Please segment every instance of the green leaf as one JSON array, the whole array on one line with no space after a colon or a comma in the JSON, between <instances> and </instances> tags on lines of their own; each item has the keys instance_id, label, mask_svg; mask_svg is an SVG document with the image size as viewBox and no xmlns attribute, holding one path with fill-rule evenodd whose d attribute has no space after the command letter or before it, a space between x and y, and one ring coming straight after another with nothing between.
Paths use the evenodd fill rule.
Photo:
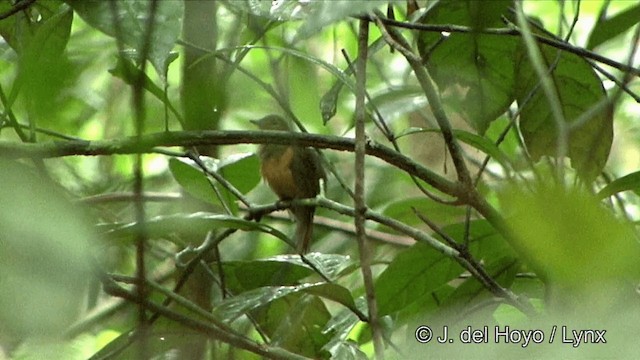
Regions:
<instances>
[{"instance_id":1,"label":"green leaf","mask_svg":"<svg viewBox=\"0 0 640 360\"><path fill-rule=\"evenodd\" d=\"M446 312L451 309L458 310L462 307L467 306L472 303L477 303L493 297L494 295L490 292L474 277L470 277L461 284L447 297L443 303L447 308ZM513 282L520 267L519 261L511 256L504 256L490 262L484 266L486 272L504 288L509 288Z\"/></svg>"},{"instance_id":2,"label":"green leaf","mask_svg":"<svg viewBox=\"0 0 640 360\"><path fill-rule=\"evenodd\" d=\"M67 2L87 23L106 34L113 37L120 36L117 40L134 49L138 56L143 48L149 16L151 2L144 0L133 0L112 2L97 0L67 0ZM149 60L162 80L166 82L166 74L171 58L170 53L181 33L184 5L183 1L158 1L153 27L153 32L150 37ZM120 32L114 24L119 24Z\"/></svg>"},{"instance_id":3,"label":"green leaf","mask_svg":"<svg viewBox=\"0 0 640 360\"><path fill-rule=\"evenodd\" d=\"M311 283L293 286L275 286L263 287L244 292L231 298L225 300L220 303L212 311L224 321L232 322L241 316L274 301L290 295L302 292L321 296L342 304L348 308L355 308L355 304L353 299L347 289L335 284L323 283Z\"/></svg>"},{"instance_id":4,"label":"green leaf","mask_svg":"<svg viewBox=\"0 0 640 360\"><path fill-rule=\"evenodd\" d=\"M388 315L400 310L425 297L430 297L432 292L442 285L447 283L461 274L463 270L457 263L425 244L417 243L410 248L400 253L380 275L377 279L375 285L379 314L381 316Z\"/></svg>"},{"instance_id":5,"label":"green leaf","mask_svg":"<svg viewBox=\"0 0 640 360\"><path fill-rule=\"evenodd\" d=\"M226 286L234 293L239 293L263 287L276 286L292 286L296 285L298 281L309 276L313 275L314 271L301 261L296 263L295 258L299 259L299 255L284 255L280 257L247 261L237 261L225 262L222 267L226 281ZM214 266L212 270L218 270ZM251 273L251 277L246 275Z\"/></svg>"},{"instance_id":6,"label":"green leaf","mask_svg":"<svg viewBox=\"0 0 640 360\"><path fill-rule=\"evenodd\" d=\"M151 238L165 238L170 235L175 234L187 236L201 236L210 230L222 227L247 231L260 231L274 236L288 243L290 242L289 238L281 232L267 225L260 223L232 216L215 214L204 212L197 212L189 214L175 214L150 218L145 224L145 229ZM128 224L111 226L111 229L106 232L110 235L121 238L130 238L137 233L137 223L130 223Z\"/></svg>"},{"instance_id":7,"label":"green leaf","mask_svg":"<svg viewBox=\"0 0 640 360\"><path fill-rule=\"evenodd\" d=\"M475 259L489 263L501 257L515 257L516 255L514 251L500 233L486 220L472 220L467 227L466 222L461 222L446 226L441 229L460 244L464 243L468 240L468 249ZM464 239L468 229L468 239Z\"/></svg>"},{"instance_id":8,"label":"green leaf","mask_svg":"<svg viewBox=\"0 0 640 360\"><path fill-rule=\"evenodd\" d=\"M16 98L22 93L26 106L34 120L42 120L52 123L56 123L56 117L64 106L62 100L71 99L71 95L65 94L66 89L72 86L78 73L65 55L65 49L69 39L73 17L73 12L70 7L65 4L56 1L49 3L50 7L46 9L40 9L43 13L38 20L24 18L20 16L16 23L16 31L17 51L19 55L17 78L10 94L8 102L5 106L11 107Z\"/></svg>"},{"instance_id":9,"label":"green leaf","mask_svg":"<svg viewBox=\"0 0 640 360\"><path fill-rule=\"evenodd\" d=\"M91 263L98 261L90 255L89 244L98 244L99 240L84 209L78 204L71 204L57 186L22 164L0 159L0 198L2 202L0 209L0 294L0 320L4 336L17 340L26 337L55 338L76 320L86 295L87 282L92 276Z\"/></svg>"},{"instance_id":10,"label":"green leaf","mask_svg":"<svg viewBox=\"0 0 640 360\"><path fill-rule=\"evenodd\" d=\"M591 296L589 303L596 304L600 301L613 301L622 292L628 291L633 292L640 274L638 263L640 256L640 246L632 228L619 220L599 203L592 195L573 190L567 190L554 186L544 186L538 185L532 193L515 187L501 194L500 200L506 212L513 215L506 219L514 237L511 242L518 252L538 274L557 290L562 289L564 295Z\"/></svg>"},{"instance_id":11,"label":"green leaf","mask_svg":"<svg viewBox=\"0 0 640 360\"><path fill-rule=\"evenodd\" d=\"M514 98L515 74L516 68L512 59L517 48L518 39L475 32L469 34L461 33L453 33L445 37L438 32L419 32L418 48L435 81L442 91L444 102L462 115L466 122L481 134L485 132L491 122L507 110ZM438 1L424 13L419 22L426 24L447 24L467 26L477 29L488 27L503 27L502 15L507 16L512 2L507 0L480 2L473 0L452 1Z\"/></svg>"},{"instance_id":12,"label":"green leaf","mask_svg":"<svg viewBox=\"0 0 640 360\"><path fill-rule=\"evenodd\" d=\"M567 125L573 124L607 96L600 79L588 62L581 57L543 45L540 49L545 62L549 67L555 65L551 78L561 105L562 116ZM521 107L519 127L527 149L532 158L536 160L543 156L555 157L557 153L557 126L547 98L539 85L539 78L525 57L517 62L520 70L518 76L517 101ZM580 120L580 125L570 131L567 141L567 155L571 160L571 165L585 181L591 181L601 172L607 160L611 147L613 135L613 113L608 105L600 111L595 112L588 118Z\"/></svg>"},{"instance_id":13,"label":"green leaf","mask_svg":"<svg viewBox=\"0 0 640 360\"><path fill-rule=\"evenodd\" d=\"M183 123L182 116L165 96L164 90L157 86L149 76L145 74L141 74L141 69L135 66L131 60L123 56L124 57L119 57L115 67L108 70L112 75L122 80L128 84L133 85L141 75L143 79L143 87L157 99L164 103L182 124ZM172 52L167 60L169 63L176 59L177 59L177 53Z\"/></svg>"},{"instance_id":14,"label":"green leaf","mask_svg":"<svg viewBox=\"0 0 640 360\"><path fill-rule=\"evenodd\" d=\"M236 153L222 160L218 165L220 174L237 189L243 194L247 193L259 184L261 178L260 175L259 161L257 155L253 153Z\"/></svg>"},{"instance_id":15,"label":"green leaf","mask_svg":"<svg viewBox=\"0 0 640 360\"><path fill-rule=\"evenodd\" d=\"M594 27L589 37L587 45L587 49L593 49L599 45L612 39L630 29L634 26L640 23L640 4L629 8L609 18L597 22Z\"/></svg>"},{"instance_id":16,"label":"green leaf","mask_svg":"<svg viewBox=\"0 0 640 360\"><path fill-rule=\"evenodd\" d=\"M343 309L330 319L323 331L325 333L333 334L331 338L323 348L332 354L333 358L340 359L346 358L361 359L359 350L356 343L348 338L354 326L360 322L359 318L351 311L347 309ZM362 298L356 299L358 308L365 310L366 306L365 300Z\"/></svg>"},{"instance_id":17,"label":"green leaf","mask_svg":"<svg viewBox=\"0 0 640 360\"><path fill-rule=\"evenodd\" d=\"M613 181L606 186L598 192L597 197L601 199L611 196L620 192L631 190L640 196L640 170L626 175Z\"/></svg>"},{"instance_id":18,"label":"green leaf","mask_svg":"<svg viewBox=\"0 0 640 360\"><path fill-rule=\"evenodd\" d=\"M217 205L221 205L221 203L218 196L211 186L213 186L206 176L192 161L179 158L171 158L169 161L169 168L173 176L176 180L188 193L196 198L211 204Z\"/></svg>"},{"instance_id":19,"label":"green leaf","mask_svg":"<svg viewBox=\"0 0 640 360\"><path fill-rule=\"evenodd\" d=\"M177 182L190 194L199 199L212 204L222 206L223 204L235 214L238 210L237 200L233 194L224 187L216 183L217 192L213 189L213 185L202 171L198 165L194 164L192 160L188 159L172 158L169 162L169 168ZM259 162L256 155L252 153L239 153L231 155L227 159L219 160L202 156L200 158L209 171L218 173L241 193L245 194L255 187L260 182L260 177Z\"/></svg>"},{"instance_id":20,"label":"green leaf","mask_svg":"<svg viewBox=\"0 0 640 360\"><path fill-rule=\"evenodd\" d=\"M296 293L274 301L266 306L260 308L253 312L254 318L260 327L267 335L271 339L271 343L308 357L325 359L329 357L324 348L332 334L327 332L323 331L331 316L322 300L315 296L310 296L300 293Z\"/></svg>"},{"instance_id":21,"label":"green leaf","mask_svg":"<svg viewBox=\"0 0 640 360\"><path fill-rule=\"evenodd\" d=\"M429 218L436 222L450 221L451 219L462 218L465 212L463 208L449 206L432 200L425 197L416 197L412 198L402 198L387 205L382 212L383 215L394 219L400 219L405 223L412 226L416 226L424 223L415 215L413 208L422 214L428 214Z\"/></svg>"}]
</instances>

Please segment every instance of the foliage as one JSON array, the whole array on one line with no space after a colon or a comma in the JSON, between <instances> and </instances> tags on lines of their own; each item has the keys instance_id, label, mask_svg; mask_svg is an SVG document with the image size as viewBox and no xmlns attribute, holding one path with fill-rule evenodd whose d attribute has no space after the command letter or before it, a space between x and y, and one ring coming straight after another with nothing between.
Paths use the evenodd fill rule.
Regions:
<instances>
[{"instance_id":1,"label":"foliage","mask_svg":"<svg viewBox=\"0 0 640 360\"><path fill-rule=\"evenodd\" d=\"M635 338L640 318L636 288L640 279L638 216L640 200L639 63L640 5L627 1L347 1L213 1L206 3L215 13L197 13L203 2L181 1L0 0L0 278L0 358L112 359L117 358L333 358L337 359L445 357L630 357L639 350ZM255 144L267 142L316 147L321 153L329 178L321 197L297 201L317 206L312 253L294 254L293 226L284 212L292 203L279 201L261 181ZM260 132L247 121L272 113L282 114L307 134ZM544 344L499 340L494 330L506 327L542 332ZM566 345L572 329L605 329L607 344ZM365 21L370 30L365 74L354 74L364 49L357 44ZM367 153L365 178L356 180L352 151L363 143ZM367 250L359 240L353 222L359 212L367 218ZM354 209L353 184L365 180L365 209ZM448 330L450 343L421 343L427 325L435 337ZM474 329L488 334L465 348L461 335ZM366 121L366 138L352 137L357 121ZM215 30L194 38L185 25ZM360 94L366 98L364 118L355 100ZM185 110L191 99L203 106L194 112Z\"/></svg>"}]
</instances>

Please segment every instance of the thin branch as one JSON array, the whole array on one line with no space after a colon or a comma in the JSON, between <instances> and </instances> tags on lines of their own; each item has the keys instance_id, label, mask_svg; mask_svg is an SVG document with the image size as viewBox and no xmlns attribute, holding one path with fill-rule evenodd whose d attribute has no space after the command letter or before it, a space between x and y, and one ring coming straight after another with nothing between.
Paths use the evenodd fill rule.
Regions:
<instances>
[{"instance_id":1,"label":"thin branch","mask_svg":"<svg viewBox=\"0 0 640 360\"><path fill-rule=\"evenodd\" d=\"M420 57L411 51L411 48L407 41L393 28L387 28L378 15L374 19L389 45L397 50L404 56L414 72L418 81L424 92L441 131L457 172L458 180L466 187L470 189L474 186L468 169L466 165L459 145L455 137L449 120L445 112L434 82L427 70L423 65Z\"/></svg>"},{"instance_id":2,"label":"thin branch","mask_svg":"<svg viewBox=\"0 0 640 360\"><path fill-rule=\"evenodd\" d=\"M15 4L12 8L5 12L1 14L0 15L0 20L6 19L7 18L21 11L26 9L33 4L37 0L23 0L25 1L20 1Z\"/></svg>"},{"instance_id":3,"label":"thin branch","mask_svg":"<svg viewBox=\"0 0 640 360\"><path fill-rule=\"evenodd\" d=\"M421 24L398 21L384 17L379 19L385 24L390 26L421 31L459 33L478 33L521 37L523 32L515 28L494 28L474 29L465 26L453 25ZM577 47L557 39L551 38L536 34L532 34L533 38L538 42L599 62L605 64L634 76L640 77L640 69L624 64L583 48Z\"/></svg>"},{"instance_id":4,"label":"thin branch","mask_svg":"<svg viewBox=\"0 0 640 360\"><path fill-rule=\"evenodd\" d=\"M354 206L356 210L354 221L360 259L360 268L362 273L368 311L369 323L372 335L375 355L378 360L383 359L384 348L378 313L371 267L371 260L372 256L370 247L366 237L365 220L366 203L365 198L365 151L366 135L365 131L366 109L365 97L366 87L366 66L368 58L369 20L360 20L358 35L358 59L356 63L356 93L355 110L356 114L355 135L355 191Z\"/></svg>"}]
</instances>

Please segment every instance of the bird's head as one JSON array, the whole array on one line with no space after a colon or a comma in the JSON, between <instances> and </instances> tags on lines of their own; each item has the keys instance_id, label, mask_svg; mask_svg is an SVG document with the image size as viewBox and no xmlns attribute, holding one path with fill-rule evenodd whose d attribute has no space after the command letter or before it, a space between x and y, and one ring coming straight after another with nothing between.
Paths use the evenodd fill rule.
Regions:
<instances>
[{"instance_id":1,"label":"bird's head","mask_svg":"<svg viewBox=\"0 0 640 360\"><path fill-rule=\"evenodd\" d=\"M288 124L285 119L280 116L276 115L269 115L260 119L254 120L249 121L254 124L263 130L289 131L291 130Z\"/></svg>"}]
</instances>

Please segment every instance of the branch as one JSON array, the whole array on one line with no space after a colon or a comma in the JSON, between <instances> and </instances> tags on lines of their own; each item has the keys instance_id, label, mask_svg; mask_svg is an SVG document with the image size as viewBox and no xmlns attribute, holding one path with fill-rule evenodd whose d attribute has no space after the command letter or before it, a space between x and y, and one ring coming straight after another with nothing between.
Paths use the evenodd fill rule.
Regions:
<instances>
[{"instance_id":1,"label":"branch","mask_svg":"<svg viewBox=\"0 0 640 360\"><path fill-rule=\"evenodd\" d=\"M7 18L21 11L26 9L33 4L37 0L25 0L23 1L17 2L12 8L5 12L1 14L0 15L0 20L6 19Z\"/></svg>"},{"instance_id":2,"label":"branch","mask_svg":"<svg viewBox=\"0 0 640 360\"><path fill-rule=\"evenodd\" d=\"M353 139L342 137L324 135L273 131L269 132L255 131L181 131L177 132L166 132L144 135L138 142L134 136L121 139L86 141L57 141L37 143L19 143L8 141L0 141L0 158L14 159L27 158L53 158L71 156L96 156L120 154L154 153L161 147L188 147L206 145L262 144L267 143L285 145L293 143L303 146L354 152L355 143ZM462 187L419 164L408 157L398 153L392 149L370 140L365 145L366 154L380 159L419 178L444 193L454 197L467 197Z\"/></svg>"},{"instance_id":3,"label":"branch","mask_svg":"<svg viewBox=\"0 0 640 360\"><path fill-rule=\"evenodd\" d=\"M355 129L355 162L354 166L355 180L355 187L354 206L356 210L354 220L359 255L367 305L369 321L376 359L383 359L384 348L381 329L378 316L378 311L371 268L371 249L366 237L365 220L366 205L365 198L365 159L366 137L365 131L366 109L365 97L366 87L366 66L368 58L369 20L360 20L358 35L358 59L356 63L356 93L355 116L356 120Z\"/></svg>"}]
</instances>

